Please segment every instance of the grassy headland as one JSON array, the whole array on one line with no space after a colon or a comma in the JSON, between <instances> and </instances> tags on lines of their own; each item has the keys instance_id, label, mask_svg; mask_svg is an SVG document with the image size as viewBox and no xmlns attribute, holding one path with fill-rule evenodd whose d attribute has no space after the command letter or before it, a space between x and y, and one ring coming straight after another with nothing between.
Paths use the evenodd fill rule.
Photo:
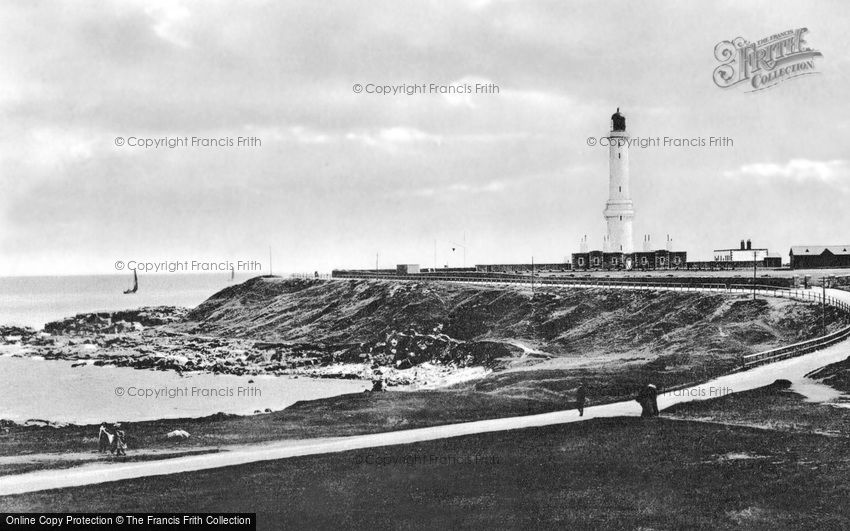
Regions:
<instances>
[{"instance_id":1,"label":"grassy headland","mask_svg":"<svg viewBox=\"0 0 850 531\"><path fill-rule=\"evenodd\" d=\"M584 289L551 289L532 297L524 289L436 283L357 281L313 281L258 278L220 292L186 315L166 312L167 322L127 333L98 332L100 324L114 330L116 323L87 317L51 327L56 335L46 338L30 333L33 354L169 370L188 368L252 374L357 362L367 375L377 368L391 375L408 373L399 362L436 364L450 370L465 366L485 366L493 370L486 377L435 391L411 390L400 392L348 395L298 404L279 412L249 416L218 415L202 418L125 423L130 451L206 451L228 445L280 440L359 434L570 409L578 382L587 384L589 404L631 399L637 387L650 381L662 388L702 381L735 367L741 355L820 335L820 309L785 299L758 299L722 294ZM96 426L32 427L6 425L0 437L0 457L37 453L90 452L96 447ZM845 325L842 317L831 310L827 315L830 330ZM167 439L164 434L176 429L189 431L189 440ZM18 462L0 468L0 473L41 465Z\"/></svg>"}]
</instances>

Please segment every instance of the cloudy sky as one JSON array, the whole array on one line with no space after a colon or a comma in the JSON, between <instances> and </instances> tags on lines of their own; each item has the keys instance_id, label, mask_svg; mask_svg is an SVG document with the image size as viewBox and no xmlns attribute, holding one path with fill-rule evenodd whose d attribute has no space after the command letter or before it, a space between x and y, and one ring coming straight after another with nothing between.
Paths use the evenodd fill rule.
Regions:
<instances>
[{"instance_id":1,"label":"cloudy sky","mask_svg":"<svg viewBox=\"0 0 850 531\"><path fill-rule=\"evenodd\" d=\"M605 148L587 146L587 137L604 135L616 106L626 114L631 135L645 137L730 137L734 147L632 149L631 166L637 246L645 232L661 243L667 233L695 259L747 237L786 256L790 244L850 242L850 105L850 19L842 2L751 2L745 11L737 2L416 1L90 2L27 1L0 4L0 275L112 273L115 260L266 259L271 246L277 272L373 266L378 251L382 267L404 262L433 264L435 239L439 264L460 265L464 234L468 264L563 260L587 233L591 246L601 246L608 172ZM712 80L715 44L739 36L755 40L798 27L808 27L807 43L824 54L816 61L818 72L757 93L718 88ZM256 136L263 142L259 147L152 149L115 145L117 138ZM353 92L356 85L495 83L499 94L457 95L379 95Z\"/></svg>"}]
</instances>

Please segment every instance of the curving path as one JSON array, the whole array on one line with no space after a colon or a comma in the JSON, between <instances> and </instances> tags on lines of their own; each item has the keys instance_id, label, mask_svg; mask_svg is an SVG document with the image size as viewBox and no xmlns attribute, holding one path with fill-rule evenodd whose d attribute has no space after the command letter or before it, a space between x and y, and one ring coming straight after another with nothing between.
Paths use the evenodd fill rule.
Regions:
<instances>
[{"instance_id":1,"label":"curving path","mask_svg":"<svg viewBox=\"0 0 850 531\"><path fill-rule=\"evenodd\" d=\"M0 496L137 478L186 472L308 455L329 453L410 443L475 434L575 422L595 418L640 415L640 407L634 400L589 407L582 418L573 410L519 417L505 418L357 436L279 442L270 444L236 447L218 453L175 458L165 460L120 464L97 464L62 470L48 470L16 475L0 476ZM745 391L768 385L781 377L798 384L804 384L806 374L825 365L846 359L850 354L850 341L846 341L823 350L720 377L700 385L659 395L659 408L663 409L677 403L713 398L721 394Z\"/></svg>"}]
</instances>

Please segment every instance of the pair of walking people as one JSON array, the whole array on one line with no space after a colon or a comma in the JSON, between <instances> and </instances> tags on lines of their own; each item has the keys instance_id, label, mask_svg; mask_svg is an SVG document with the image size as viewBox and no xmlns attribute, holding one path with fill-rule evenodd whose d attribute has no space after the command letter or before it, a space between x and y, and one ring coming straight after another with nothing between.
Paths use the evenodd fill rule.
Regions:
<instances>
[{"instance_id":1,"label":"pair of walking people","mask_svg":"<svg viewBox=\"0 0 850 531\"><path fill-rule=\"evenodd\" d=\"M125 432L119 422L111 425L105 422L102 422L99 429L98 444L98 451L102 453L108 450L112 454L119 456L126 456L126 447Z\"/></svg>"}]
</instances>

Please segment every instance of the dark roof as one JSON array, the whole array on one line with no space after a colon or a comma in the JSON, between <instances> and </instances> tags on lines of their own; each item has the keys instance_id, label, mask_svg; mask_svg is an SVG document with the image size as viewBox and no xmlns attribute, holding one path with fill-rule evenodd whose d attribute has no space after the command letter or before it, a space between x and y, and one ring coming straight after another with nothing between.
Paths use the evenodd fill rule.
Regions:
<instances>
[{"instance_id":1,"label":"dark roof","mask_svg":"<svg viewBox=\"0 0 850 531\"><path fill-rule=\"evenodd\" d=\"M827 251L835 255L846 255L850 254L850 244L846 245L826 246L791 246L791 254L796 255L820 255Z\"/></svg>"}]
</instances>

